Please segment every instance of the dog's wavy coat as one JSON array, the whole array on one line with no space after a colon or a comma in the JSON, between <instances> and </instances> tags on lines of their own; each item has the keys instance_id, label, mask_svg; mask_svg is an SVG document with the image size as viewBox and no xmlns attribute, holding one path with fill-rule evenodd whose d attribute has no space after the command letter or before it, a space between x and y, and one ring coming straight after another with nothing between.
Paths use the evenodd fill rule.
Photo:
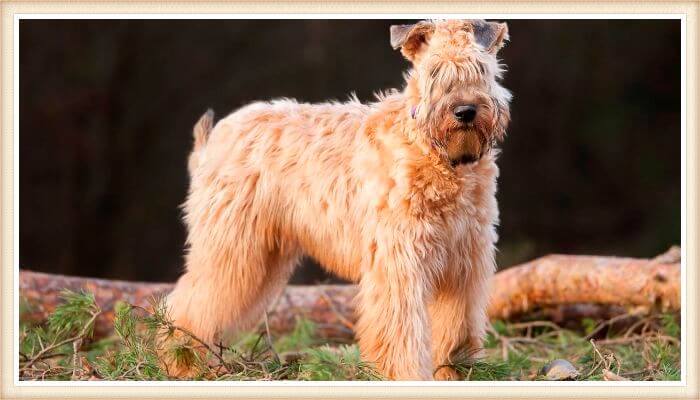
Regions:
<instances>
[{"instance_id":1,"label":"dog's wavy coat","mask_svg":"<svg viewBox=\"0 0 700 400\"><path fill-rule=\"evenodd\" d=\"M252 328L271 301L279 295L303 253L311 256L340 277L359 283L357 334L363 358L392 380L457 379L455 371L445 366L457 349L478 352L485 329L489 279L495 270L494 256L498 211L495 197L497 172L495 143L503 139L509 119L509 92L498 84L502 71L495 56L507 38L507 25L476 20L462 21L427 21L391 28L391 44L413 63L403 90L382 94L374 104L360 104L356 99L345 103L301 104L291 100L253 103L231 114L212 127L212 115L206 114L195 127L195 146L188 163L192 182L184 209L188 229L186 271L167 300L174 321L206 341L215 341L223 331Z\"/></svg>"}]
</instances>

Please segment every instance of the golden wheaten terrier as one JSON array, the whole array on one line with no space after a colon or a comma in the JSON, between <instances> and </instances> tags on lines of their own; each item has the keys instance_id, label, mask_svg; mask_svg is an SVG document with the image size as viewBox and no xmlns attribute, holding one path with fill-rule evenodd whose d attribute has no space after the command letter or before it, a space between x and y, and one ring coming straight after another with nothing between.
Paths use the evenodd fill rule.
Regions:
<instances>
[{"instance_id":1,"label":"golden wheaten terrier","mask_svg":"<svg viewBox=\"0 0 700 400\"><path fill-rule=\"evenodd\" d=\"M195 127L195 145L189 160L191 184L184 208L188 228L186 270L167 300L173 321L206 341L216 341L222 331L252 328L271 301L280 294L302 255L310 255L338 276L359 283L356 334L363 357L389 379L411 380L454 379L459 376L448 365L456 350L479 351L485 329L488 282L495 269L494 257L498 211L495 195L497 174L495 143L503 139L509 120L510 93L498 83L503 72L496 55L508 37L506 24L476 20L427 21L391 27L391 44L412 63L403 90L385 92L374 103L362 104L354 98L345 103L306 104L287 99L249 104L213 125L211 113L204 116Z\"/></svg>"}]
</instances>

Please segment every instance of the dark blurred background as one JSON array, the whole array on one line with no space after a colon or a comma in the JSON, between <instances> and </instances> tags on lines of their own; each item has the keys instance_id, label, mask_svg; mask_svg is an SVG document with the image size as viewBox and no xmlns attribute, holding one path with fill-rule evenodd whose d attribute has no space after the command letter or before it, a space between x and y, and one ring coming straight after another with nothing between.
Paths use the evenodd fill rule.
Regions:
<instances>
[{"instance_id":1,"label":"dark blurred background","mask_svg":"<svg viewBox=\"0 0 700 400\"><path fill-rule=\"evenodd\" d=\"M366 20L290 20L286 21L194 20L21 20L20 25L20 267L49 272L148 281L173 281L182 272L184 233L179 207L187 191L186 158L191 147L193 123L211 106L220 118L250 101L284 96L310 102L345 98L354 91L361 100L372 100L374 91L402 86L402 73L409 65L389 46L389 25L408 21ZM498 198L501 212L499 268L553 252L649 257L680 241L680 22L671 20L510 20L511 43L499 53L508 68L504 83L514 94L511 125L503 148ZM308 259L294 277L294 283L330 280Z\"/></svg>"}]
</instances>

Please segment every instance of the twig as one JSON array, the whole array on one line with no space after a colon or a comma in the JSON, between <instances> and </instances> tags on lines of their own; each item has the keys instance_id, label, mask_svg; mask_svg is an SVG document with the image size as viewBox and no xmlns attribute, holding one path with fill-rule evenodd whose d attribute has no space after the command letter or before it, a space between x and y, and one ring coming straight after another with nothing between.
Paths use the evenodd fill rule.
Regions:
<instances>
[{"instance_id":1,"label":"twig","mask_svg":"<svg viewBox=\"0 0 700 400\"><path fill-rule=\"evenodd\" d=\"M42 346L42 350L38 352L35 356L22 366L21 370L27 369L30 367L38 360L47 353L66 344L74 342L79 339L86 335L89 328L94 322L98 315L101 314L101 311L97 311L92 313L92 317L83 327L80 332L76 336L66 339L54 344L47 347Z\"/></svg>"},{"instance_id":2,"label":"twig","mask_svg":"<svg viewBox=\"0 0 700 400\"><path fill-rule=\"evenodd\" d=\"M643 370L628 372L623 373L619 373L620 376L626 377L631 376L642 375L649 372L649 370L647 369L643 369Z\"/></svg>"},{"instance_id":3,"label":"twig","mask_svg":"<svg viewBox=\"0 0 700 400\"><path fill-rule=\"evenodd\" d=\"M520 337L509 337L508 340L509 342L516 343L538 344L545 344L536 338Z\"/></svg>"},{"instance_id":4,"label":"twig","mask_svg":"<svg viewBox=\"0 0 700 400\"><path fill-rule=\"evenodd\" d=\"M82 337L73 342L73 361L72 359L73 370L71 376L71 380L76 380L78 377L78 370L82 367L82 363L79 356L79 350L82 343Z\"/></svg>"},{"instance_id":5,"label":"twig","mask_svg":"<svg viewBox=\"0 0 700 400\"><path fill-rule=\"evenodd\" d=\"M560 336L563 332L562 330L554 330L552 331L546 332L539 335L534 338L535 339L540 341L547 338L556 336Z\"/></svg>"},{"instance_id":6,"label":"twig","mask_svg":"<svg viewBox=\"0 0 700 400\"><path fill-rule=\"evenodd\" d=\"M629 379L621 376L605 368L602 370L603 378L604 380L609 381L629 381Z\"/></svg>"},{"instance_id":7,"label":"twig","mask_svg":"<svg viewBox=\"0 0 700 400\"><path fill-rule=\"evenodd\" d=\"M257 355L257 351L256 353L255 350L257 347L263 335L261 334L259 334L257 339L253 346L251 347L249 355L247 362L252 362L254 358L255 355Z\"/></svg>"},{"instance_id":8,"label":"twig","mask_svg":"<svg viewBox=\"0 0 700 400\"><path fill-rule=\"evenodd\" d=\"M629 337L638 327L643 325L642 330L641 328L641 333L645 333L644 332L648 326L649 322L650 322L657 318L657 316L652 316L641 319L630 326L625 332L623 336L624 337Z\"/></svg>"},{"instance_id":9,"label":"twig","mask_svg":"<svg viewBox=\"0 0 700 400\"><path fill-rule=\"evenodd\" d=\"M509 360L508 359L508 349L510 348L509 339L504 337L501 338L502 352L502 359L505 361Z\"/></svg>"},{"instance_id":10,"label":"twig","mask_svg":"<svg viewBox=\"0 0 700 400\"><path fill-rule=\"evenodd\" d=\"M138 367L144 362L140 361L137 364L130 368L119 376L116 380L120 380L126 378L131 372L136 371L138 372Z\"/></svg>"},{"instance_id":11,"label":"twig","mask_svg":"<svg viewBox=\"0 0 700 400\"><path fill-rule=\"evenodd\" d=\"M275 350L273 346L273 344L270 332L268 319L268 315L267 311L265 311L264 316L264 320L266 332L266 338L267 344L270 350L274 356L276 361L279 365L281 365L281 361L279 356Z\"/></svg>"},{"instance_id":12,"label":"twig","mask_svg":"<svg viewBox=\"0 0 700 400\"><path fill-rule=\"evenodd\" d=\"M225 348L225 347L221 341L220 341L215 344L217 347L219 351L219 355L222 356L223 356L223 352Z\"/></svg>"},{"instance_id":13,"label":"twig","mask_svg":"<svg viewBox=\"0 0 700 400\"><path fill-rule=\"evenodd\" d=\"M509 324L509 328L519 330L527 328L538 327L548 327L554 330L559 330L562 328L555 323L550 321L532 321L528 322L524 322L516 323Z\"/></svg>"},{"instance_id":14,"label":"twig","mask_svg":"<svg viewBox=\"0 0 700 400\"><path fill-rule=\"evenodd\" d=\"M670 336L658 334L651 334L647 335L638 335L627 337L611 339L602 340L597 343L604 345L614 345L625 344L640 341L659 340L663 341L670 342L676 345L680 345L680 341L676 338Z\"/></svg>"},{"instance_id":15,"label":"twig","mask_svg":"<svg viewBox=\"0 0 700 400\"><path fill-rule=\"evenodd\" d=\"M596 364L594 366L584 378L585 380L589 377L599 368L601 364L605 362L605 358L603 356L599 351L597 348L593 339L589 340L594 350L596 354L597 353L600 358L600 361Z\"/></svg>"},{"instance_id":16,"label":"twig","mask_svg":"<svg viewBox=\"0 0 700 400\"><path fill-rule=\"evenodd\" d=\"M633 317L638 317L641 313L640 311L636 311L624 314L617 316L605 321L597 326L594 330L585 337L585 340L590 340L604 328L610 326L619 321Z\"/></svg>"}]
</instances>

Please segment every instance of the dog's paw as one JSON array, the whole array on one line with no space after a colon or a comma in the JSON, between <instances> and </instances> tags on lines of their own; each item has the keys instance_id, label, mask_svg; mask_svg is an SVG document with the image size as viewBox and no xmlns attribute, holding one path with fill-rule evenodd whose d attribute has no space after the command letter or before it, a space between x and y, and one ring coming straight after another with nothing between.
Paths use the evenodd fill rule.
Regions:
<instances>
[{"instance_id":1,"label":"dog's paw","mask_svg":"<svg viewBox=\"0 0 700 400\"><path fill-rule=\"evenodd\" d=\"M456 370L451 367L447 366L441 366L434 374L434 379L440 381L454 381L461 380L461 376Z\"/></svg>"},{"instance_id":2,"label":"dog's paw","mask_svg":"<svg viewBox=\"0 0 700 400\"><path fill-rule=\"evenodd\" d=\"M205 354L202 350L195 347L189 337L185 336L180 332L174 332L168 335L162 334L158 340L157 355L160 366L166 373L169 377L184 380L190 380L200 375L202 371L200 367L205 356Z\"/></svg>"}]
</instances>

